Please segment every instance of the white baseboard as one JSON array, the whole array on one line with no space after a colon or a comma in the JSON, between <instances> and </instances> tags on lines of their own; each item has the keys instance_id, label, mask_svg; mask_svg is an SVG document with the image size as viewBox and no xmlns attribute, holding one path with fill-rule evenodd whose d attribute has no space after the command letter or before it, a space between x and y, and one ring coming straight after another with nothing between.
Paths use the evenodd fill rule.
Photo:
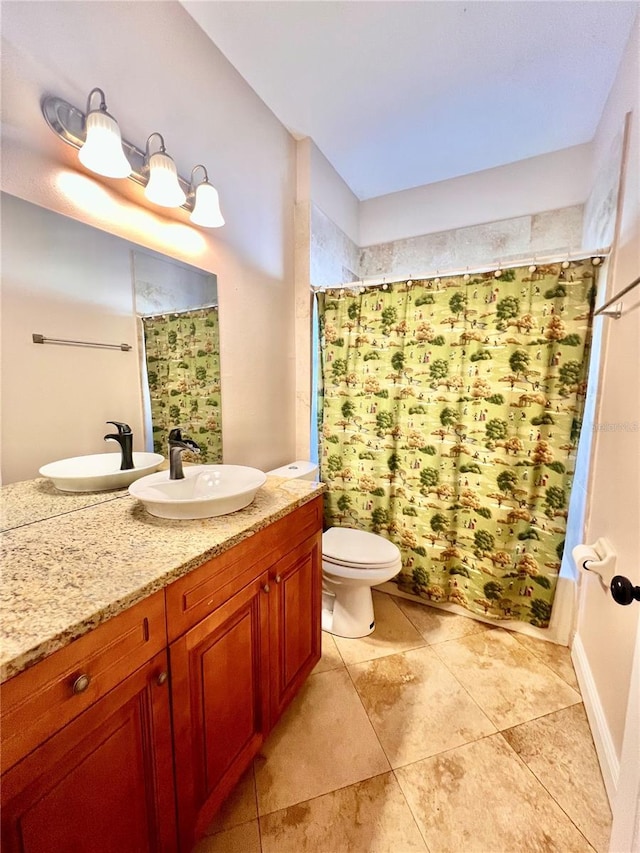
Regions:
<instances>
[{"instance_id":1,"label":"white baseboard","mask_svg":"<svg viewBox=\"0 0 640 853\"><path fill-rule=\"evenodd\" d=\"M576 634L573 640L571 654L598 757L609 802L613 805L618 786L620 770L620 765L606 719L580 635Z\"/></svg>"}]
</instances>

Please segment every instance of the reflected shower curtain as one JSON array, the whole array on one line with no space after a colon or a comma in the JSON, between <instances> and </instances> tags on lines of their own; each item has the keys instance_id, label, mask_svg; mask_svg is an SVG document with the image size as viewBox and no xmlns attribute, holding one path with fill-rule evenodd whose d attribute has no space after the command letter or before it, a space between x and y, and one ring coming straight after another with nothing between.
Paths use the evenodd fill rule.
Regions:
<instances>
[{"instance_id":1,"label":"reflected shower curtain","mask_svg":"<svg viewBox=\"0 0 640 853\"><path fill-rule=\"evenodd\" d=\"M388 537L402 549L403 569L394 581L402 592L429 601L454 603L482 616L525 621L539 627L548 627L564 542L568 501L585 394L591 324L597 269L586 261L511 269L497 273L408 282L367 289L335 291L319 295L322 372L320 450L322 478L330 487L325 502L327 524L370 530Z\"/></svg>"},{"instance_id":2,"label":"reflected shower curtain","mask_svg":"<svg viewBox=\"0 0 640 853\"><path fill-rule=\"evenodd\" d=\"M222 446L218 307L195 310L143 318L147 374L150 399L154 450L167 456L168 434L173 427L180 427L184 433L199 444L202 452L193 459L200 463L222 463Z\"/></svg>"}]
</instances>

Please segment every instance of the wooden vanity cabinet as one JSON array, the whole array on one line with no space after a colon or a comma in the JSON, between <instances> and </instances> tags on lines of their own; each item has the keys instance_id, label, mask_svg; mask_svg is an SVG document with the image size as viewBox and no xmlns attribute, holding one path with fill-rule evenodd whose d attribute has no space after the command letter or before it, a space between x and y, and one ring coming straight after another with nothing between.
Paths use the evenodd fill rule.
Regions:
<instances>
[{"instance_id":1,"label":"wooden vanity cabinet","mask_svg":"<svg viewBox=\"0 0 640 853\"><path fill-rule=\"evenodd\" d=\"M267 735L320 657L321 557L321 501L316 499L175 582L167 590L169 637L176 633L176 624L190 627L170 644L175 764L180 850L188 853L261 747Z\"/></svg>"},{"instance_id":2,"label":"wooden vanity cabinet","mask_svg":"<svg viewBox=\"0 0 640 853\"><path fill-rule=\"evenodd\" d=\"M321 656L321 530L301 543L275 564L269 574L270 580L270 729L275 724L298 691Z\"/></svg>"},{"instance_id":3,"label":"wooden vanity cabinet","mask_svg":"<svg viewBox=\"0 0 640 853\"><path fill-rule=\"evenodd\" d=\"M104 853L119 851L176 851L176 829L169 686L162 591L105 624L3 685L2 708L3 772L1 783L3 853L66 853L70 851Z\"/></svg>"},{"instance_id":4,"label":"wooden vanity cabinet","mask_svg":"<svg viewBox=\"0 0 640 853\"><path fill-rule=\"evenodd\" d=\"M268 579L265 573L246 586L170 646L176 779L181 850L189 851L193 843L205 830L211 819L262 745L268 729L268 692L262 688L268 677Z\"/></svg>"},{"instance_id":5,"label":"wooden vanity cabinet","mask_svg":"<svg viewBox=\"0 0 640 853\"><path fill-rule=\"evenodd\" d=\"M1 685L2 853L175 853L188 853L263 744L265 738L320 657L321 557L322 498L315 498L128 609Z\"/></svg>"}]
</instances>

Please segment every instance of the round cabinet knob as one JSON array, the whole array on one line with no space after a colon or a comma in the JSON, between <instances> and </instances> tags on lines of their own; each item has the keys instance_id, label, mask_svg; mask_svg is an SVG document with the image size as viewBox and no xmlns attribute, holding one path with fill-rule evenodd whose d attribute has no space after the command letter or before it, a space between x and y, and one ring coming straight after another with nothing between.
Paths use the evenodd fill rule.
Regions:
<instances>
[{"instance_id":1,"label":"round cabinet knob","mask_svg":"<svg viewBox=\"0 0 640 853\"><path fill-rule=\"evenodd\" d=\"M630 580L623 576L616 576L611 580L610 589L613 598L619 605L629 605L635 600L640 601L640 586L634 586Z\"/></svg>"},{"instance_id":2,"label":"round cabinet knob","mask_svg":"<svg viewBox=\"0 0 640 853\"><path fill-rule=\"evenodd\" d=\"M275 576L275 582L276 584L280 584L282 579L280 574L279 576L279 574Z\"/></svg>"},{"instance_id":3,"label":"round cabinet knob","mask_svg":"<svg viewBox=\"0 0 640 853\"><path fill-rule=\"evenodd\" d=\"M90 684L91 678L85 674L81 674L74 682L72 688L74 694L80 694L86 691Z\"/></svg>"},{"instance_id":4,"label":"round cabinet knob","mask_svg":"<svg viewBox=\"0 0 640 853\"><path fill-rule=\"evenodd\" d=\"M167 682L168 678L168 674L165 670L157 676L156 681L157 685L160 686L164 685Z\"/></svg>"},{"instance_id":5,"label":"round cabinet knob","mask_svg":"<svg viewBox=\"0 0 640 853\"><path fill-rule=\"evenodd\" d=\"M262 588L265 593L269 593L270 591L270 587L268 583L266 583Z\"/></svg>"}]
</instances>

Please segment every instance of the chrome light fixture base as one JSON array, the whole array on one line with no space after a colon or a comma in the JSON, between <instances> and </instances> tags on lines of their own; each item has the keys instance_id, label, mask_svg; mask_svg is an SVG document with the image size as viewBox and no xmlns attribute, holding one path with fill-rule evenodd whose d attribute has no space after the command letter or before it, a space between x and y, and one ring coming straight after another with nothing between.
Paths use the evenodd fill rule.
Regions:
<instances>
[{"instance_id":1,"label":"chrome light fixture base","mask_svg":"<svg viewBox=\"0 0 640 853\"><path fill-rule=\"evenodd\" d=\"M41 104L42 113L47 123L54 133L65 143L78 150L84 145L86 138L86 116L82 111L57 96L48 95L43 98ZM127 177L140 186L146 188L149 182L149 168L146 152L122 137L122 145L125 155L131 166L131 172ZM186 197L184 203L177 205L191 214L195 206L195 195L191 182L177 174L177 180ZM217 227L224 222L206 226L203 222L197 223L205 227Z\"/></svg>"}]
</instances>

